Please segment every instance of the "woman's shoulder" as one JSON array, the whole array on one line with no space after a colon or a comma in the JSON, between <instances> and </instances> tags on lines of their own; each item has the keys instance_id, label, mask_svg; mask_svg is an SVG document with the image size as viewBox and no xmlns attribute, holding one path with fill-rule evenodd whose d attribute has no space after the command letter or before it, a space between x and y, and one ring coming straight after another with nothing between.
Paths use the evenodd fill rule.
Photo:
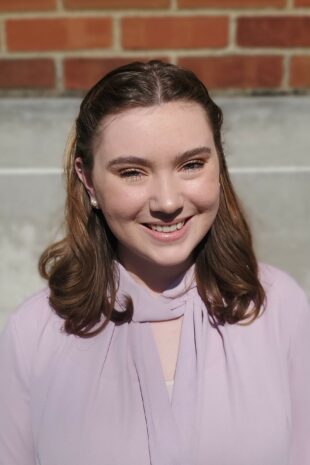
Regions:
<instances>
[{"instance_id":1,"label":"woman's shoulder","mask_svg":"<svg viewBox=\"0 0 310 465\"><path fill-rule=\"evenodd\" d=\"M13 320L16 325L21 326L26 330L27 326L31 327L32 331L37 327L44 325L47 321L56 316L55 312L51 307L49 303L49 299L50 291L48 287L46 287L26 298L11 314L10 319Z\"/></svg>"},{"instance_id":2,"label":"woman's shoulder","mask_svg":"<svg viewBox=\"0 0 310 465\"><path fill-rule=\"evenodd\" d=\"M11 360L5 364L6 367L10 366L15 367L26 382L28 382L34 358L36 354L51 353L54 347L58 347L63 334L61 329L63 325L63 320L54 312L49 303L49 289L45 288L23 301L10 315L0 335L0 363L3 358Z\"/></svg>"},{"instance_id":3,"label":"woman's shoulder","mask_svg":"<svg viewBox=\"0 0 310 465\"><path fill-rule=\"evenodd\" d=\"M291 299L305 299L306 297L305 291L302 288L292 276L288 273L274 266L264 263L259 263L259 275L260 281L263 286L265 290L266 294L278 295L280 298Z\"/></svg>"},{"instance_id":4,"label":"woman's shoulder","mask_svg":"<svg viewBox=\"0 0 310 465\"><path fill-rule=\"evenodd\" d=\"M49 298L50 292L47 286L36 293L25 299L10 315L4 328L4 331L11 332L24 348L37 345L38 341L43 333L55 334L61 332L61 328L63 325L63 321L55 312L49 304Z\"/></svg>"},{"instance_id":5,"label":"woman's shoulder","mask_svg":"<svg viewBox=\"0 0 310 465\"><path fill-rule=\"evenodd\" d=\"M266 293L266 313L272 315L277 318L282 325L288 328L292 328L296 325L298 321L304 321L310 324L310 309L308 297L302 288L290 274L273 266L264 263L259 265L259 273L260 281Z\"/></svg>"}]
</instances>

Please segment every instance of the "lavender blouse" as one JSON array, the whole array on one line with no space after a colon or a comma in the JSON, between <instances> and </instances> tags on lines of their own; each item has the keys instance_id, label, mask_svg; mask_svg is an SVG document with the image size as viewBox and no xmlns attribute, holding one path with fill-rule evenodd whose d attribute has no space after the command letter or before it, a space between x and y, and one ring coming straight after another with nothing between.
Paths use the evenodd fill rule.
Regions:
<instances>
[{"instance_id":1,"label":"lavender blouse","mask_svg":"<svg viewBox=\"0 0 310 465\"><path fill-rule=\"evenodd\" d=\"M261 266L261 280L267 293L267 310L249 326L227 325L221 328L223 339L211 325L193 279L193 268L174 286L157 297L134 281L122 266L118 265L120 277L118 308L123 309L123 295L130 294L134 304L133 322L117 326L110 321L104 332L88 340L63 332L63 320L57 316L48 304L48 290L44 290L26 301L10 318L2 334L0 342L0 465L310 465L310 309L304 293L292 279L284 273L269 266ZM184 314L174 385L170 401L150 321L171 319Z\"/></svg>"}]
</instances>

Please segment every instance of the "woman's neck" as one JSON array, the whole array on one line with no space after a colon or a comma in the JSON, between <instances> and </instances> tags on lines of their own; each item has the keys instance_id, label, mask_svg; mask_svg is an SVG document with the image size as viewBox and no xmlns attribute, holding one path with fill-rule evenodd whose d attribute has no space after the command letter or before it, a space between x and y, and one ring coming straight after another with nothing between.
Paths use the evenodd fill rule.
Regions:
<instances>
[{"instance_id":1,"label":"woman's neck","mask_svg":"<svg viewBox=\"0 0 310 465\"><path fill-rule=\"evenodd\" d=\"M137 258L133 260L128 260L120 255L118 258L120 262L135 280L145 286L154 294L159 294L168 289L175 286L177 282L179 282L192 264L192 260L190 259L185 263L173 266L163 266Z\"/></svg>"}]
</instances>

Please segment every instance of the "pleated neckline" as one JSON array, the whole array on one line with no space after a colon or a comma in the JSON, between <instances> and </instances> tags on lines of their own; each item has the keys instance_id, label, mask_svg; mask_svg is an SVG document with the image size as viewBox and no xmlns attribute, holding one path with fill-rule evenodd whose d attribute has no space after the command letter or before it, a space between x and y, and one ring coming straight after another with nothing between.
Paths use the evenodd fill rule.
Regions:
<instances>
[{"instance_id":1,"label":"pleated neckline","mask_svg":"<svg viewBox=\"0 0 310 465\"><path fill-rule=\"evenodd\" d=\"M205 309L198 295L193 264L174 286L157 296L136 281L121 264L117 262L117 268L119 279L119 286L117 294L117 302L118 310L125 310L125 295L131 296L133 303L133 320L128 324L129 334L129 346L137 375L147 428L151 465L194 465L197 451L197 442L199 435L199 414L201 398L201 376L203 363L204 345L204 326L207 320L204 316ZM184 314L182 325L172 395L170 400L157 345L149 322L169 320L176 318Z\"/></svg>"},{"instance_id":2,"label":"pleated neckline","mask_svg":"<svg viewBox=\"0 0 310 465\"><path fill-rule=\"evenodd\" d=\"M195 265L193 264L171 287L160 294L154 294L145 286L137 282L134 278L124 267L118 260L116 263L116 269L118 277L118 287L116 307L120 311L125 310L125 299L126 295L130 296L133 301L134 310L132 322L143 322L162 321L174 319L184 314L184 305L188 297L188 293L196 288L195 275Z\"/></svg>"}]
</instances>

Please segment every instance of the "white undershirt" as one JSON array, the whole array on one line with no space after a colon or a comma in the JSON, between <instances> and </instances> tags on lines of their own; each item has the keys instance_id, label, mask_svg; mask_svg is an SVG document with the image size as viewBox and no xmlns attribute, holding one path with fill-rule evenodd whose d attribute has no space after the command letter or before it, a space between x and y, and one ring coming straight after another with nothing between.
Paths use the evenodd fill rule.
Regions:
<instances>
[{"instance_id":1,"label":"white undershirt","mask_svg":"<svg viewBox=\"0 0 310 465\"><path fill-rule=\"evenodd\" d=\"M170 401L171 401L173 388L174 382L174 380L170 380L165 382L167 383L166 384L169 396Z\"/></svg>"}]
</instances>

